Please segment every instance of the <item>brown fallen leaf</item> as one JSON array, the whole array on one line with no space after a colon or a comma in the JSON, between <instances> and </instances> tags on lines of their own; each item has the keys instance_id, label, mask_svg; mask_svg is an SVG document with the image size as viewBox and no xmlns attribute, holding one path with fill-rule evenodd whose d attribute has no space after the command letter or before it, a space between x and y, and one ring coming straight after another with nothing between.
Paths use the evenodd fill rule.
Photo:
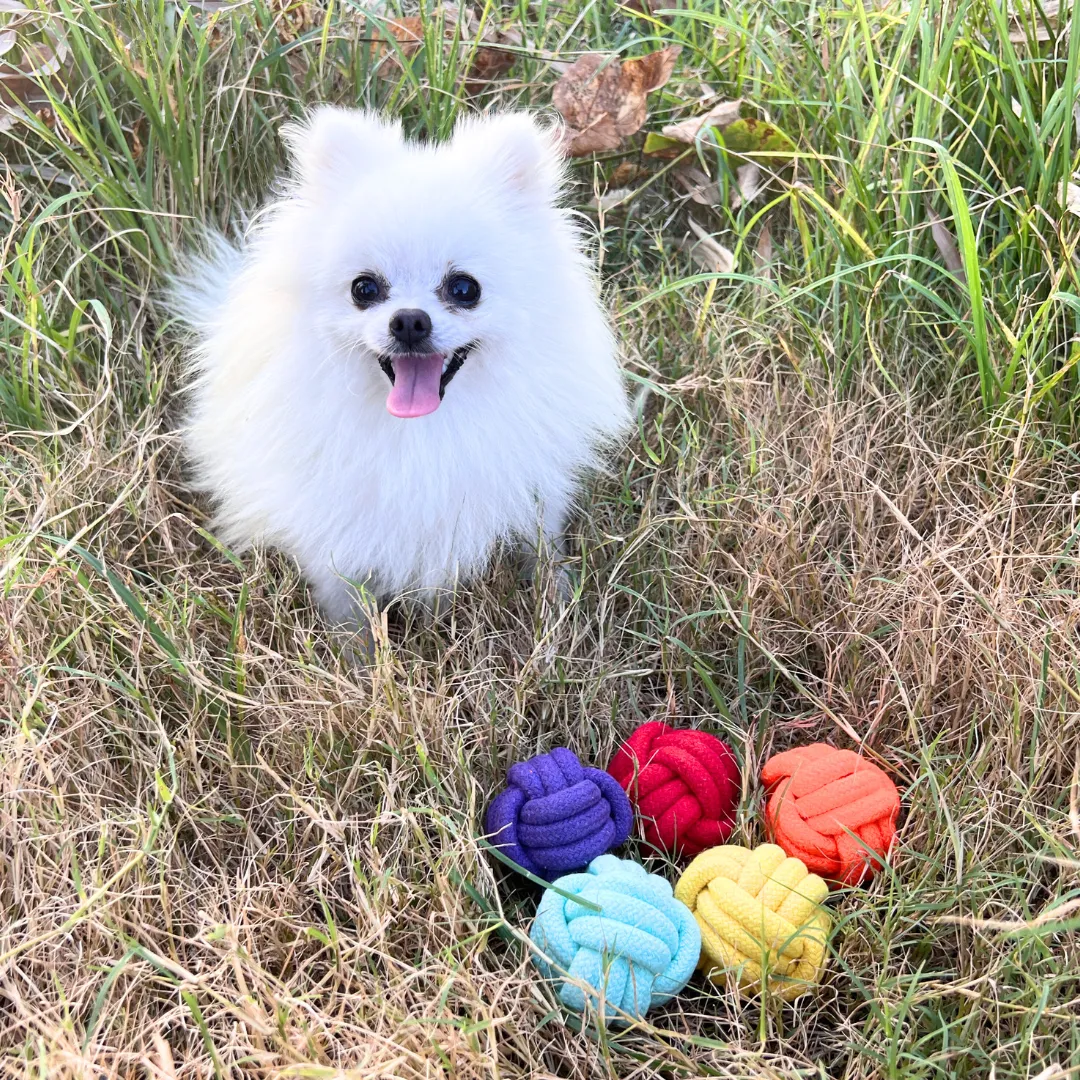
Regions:
<instances>
[{"instance_id":1,"label":"brown fallen leaf","mask_svg":"<svg viewBox=\"0 0 1080 1080\"><path fill-rule=\"evenodd\" d=\"M687 118L677 123L663 127L660 132L664 137L688 144L693 144L699 134L705 126L724 128L740 118L740 111L744 98L733 101L721 102L714 106L706 113L700 116Z\"/></svg>"},{"instance_id":2,"label":"brown fallen leaf","mask_svg":"<svg viewBox=\"0 0 1080 1080\"><path fill-rule=\"evenodd\" d=\"M3 29L3 48L0 52L0 108L4 108L3 130L9 130L21 118L37 113L39 120L49 123L43 112L49 105L50 97L62 95L65 80L71 65L71 54L59 20L45 13L29 9L17 0L0 0L0 12L17 16ZM42 34L46 40L19 41L19 29L30 20L34 20L34 29ZM38 25L38 20L43 14L46 20Z\"/></svg>"},{"instance_id":3,"label":"brown fallen leaf","mask_svg":"<svg viewBox=\"0 0 1080 1080\"><path fill-rule=\"evenodd\" d=\"M384 20L386 27L393 39L397 42L401 52L406 58L415 54L423 43L424 39L424 20L418 16L407 16Z\"/></svg>"},{"instance_id":4,"label":"brown fallen leaf","mask_svg":"<svg viewBox=\"0 0 1080 1080\"><path fill-rule=\"evenodd\" d=\"M736 168L736 178L737 190L732 194L731 209L738 209L741 205L751 203L767 187L767 181L763 178L761 169L755 162L748 162Z\"/></svg>"},{"instance_id":5,"label":"brown fallen leaf","mask_svg":"<svg viewBox=\"0 0 1080 1080\"><path fill-rule=\"evenodd\" d=\"M470 93L474 93L485 85L494 81L507 72L513 65L515 58L514 54L506 50L492 47L479 47L470 68L466 88Z\"/></svg>"},{"instance_id":6,"label":"brown fallen leaf","mask_svg":"<svg viewBox=\"0 0 1080 1080\"><path fill-rule=\"evenodd\" d=\"M676 45L639 57L620 62L615 54L585 53L564 72L553 90L553 103L568 125L567 148L570 156L581 156L595 152L616 149L624 138L640 130L647 116L646 95L663 86L671 76L681 47Z\"/></svg>"},{"instance_id":7,"label":"brown fallen leaf","mask_svg":"<svg viewBox=\"0 0 1080 1080\"><path fill-rule=\"evenodd\" d=\"M697 238L696 242L686 239L681 246L686 250L692 259L707 272L724 274L733 272L734 267L734 256L732 252L717 241L692 218L687 218L691 230Z\"/></svg>"},{"instance_id":8,"label":"brown fallen leaf","mask_svg":"<svg viewBox=\"0 0 1080 1080\"><path fill-rule=\"evenodd\" d=\"M366 24L363 39L368 41L376 74L394 79L401 70L400 56L409 59L419 50L424 41L424 21L419 17L413 16L391 17L387 16L376 20L371 20Z\"/></svg>"},{"instance_id":9,"label":"brown fallen leaf","mask_svg":"<svg viewBox=\"0 0 1080 1080\"><path fill-rule=\"evenodd\" d=\"M959 274L963 268L963 262L956 243L952 233L939 214L931 207L927 206L928 215L931 225L931 233L940 254L948 270L955 274Z\"/></svg>"},{"instance_id":10,"label":"brown fallen leaf","mask_svg":"<svg viewBox=\"0 0 1080 1080\"><path fill-rule=\"evenodd\" d=\"M408 59L415 55L425 43L425 32L433 33L437 41L441 36L443 48L449 49L455 44L466 58L473 53L464 81L465 92L476 93L505 73L514 63L516 56L512 50L500 46L523 46L521 32L511 25L502 29L489 25L480 32L480 21L473 9L448 3L432 9L426 19L419 16L385 16L368 22L364 36L370 43L372 57L377 63L376 72L384 77L395 78L401 69L400 58Z\"/></svg>"},{"instance_id":11,"label":"brown fallen leaf","mask_svg":"<svg viewBox=\"0 0 1080 1080\"><path fill-rule=\"evenodd\" d=\"M282 43L292 42L307 30L315 25L316 15L311 0L271 0L270 9L278 35Z\"/></svg>"},{"instance_id":12,"label":"brown fallen leaf","mask_svg":"<svg viewBox=\"0 0 1080 1080\"><path fill-rule=\"evenodd\" d=\"M469 93L476 93L508 72L514 65L516 58L515 52L498 46L511 45L519 47L524 43L521 33L517 28L512 26L500 30L490 26L485 28L476 45L476 51L470 66L464 89Z\"/></svg>"},{"instance_id":13,"label":"brown fallen leaf","mask_svg":"<svg viewBox=\"0 0 1080 1080\"><path fill-rule=\"evenodd\" d=\"M148 134L148 119L144 116L140 116L131 127L129 142L133 158L136 162L140 162L145 152L145 144Z\"/></svg>"},{"instance_id":14,"label":"brown fallen leaf","mask_svg":"<svg viewBox=\"0 0 1080 1080\"><path fill-rule=\"evenodd\" d=\"M634 162L622 161L612 171L607 180L612 187L629 187L643 180L651 175L648 169Z\"/></svg>"},{"instance_id":15,"label":"brown fallen leaf","mask_svg":"<svg viewBox=\"0 0 1080 1080\"><path fill-rule=\"evenodd\" d=\"M689 166L675 170L674 179L687 193L693 201L701 205L714 206L720 203L720 192L718 184L709 178L705 172L696 166Z\"/></svg>"},{"instance_id":16,"label":"brown fallen leaf","mask_svg":"<svg viewBox=\"0 0 1080 1080\"><path fill-rule=\"evenodd\" d=\"M769 280L772 276L773 245L770 226L767 220L763 225L754 251L754 259L755 271L758 276Z\"/></svg>"}]
</instances>

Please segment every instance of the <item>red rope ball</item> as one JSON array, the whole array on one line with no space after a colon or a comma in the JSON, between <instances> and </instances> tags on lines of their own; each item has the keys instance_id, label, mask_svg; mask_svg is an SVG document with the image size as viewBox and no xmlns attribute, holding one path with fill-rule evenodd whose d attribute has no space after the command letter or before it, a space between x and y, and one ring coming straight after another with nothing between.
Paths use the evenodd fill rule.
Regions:
<instances>
[{"instance_id":1,"label":"red rope ball","mask_svg":"<svg viewBox=\"0 0 1080 1080\"><path fill-rule=\"evenodd\" d=\"M853 752L819 743L796 748L773 756L763 767L762 782L770 792L765 810L765 823L770 836L789 856L802 860L813 873L844 884L856 885L880 867L895 838L900 801L896 785L879 766Z\"/></svg>"},{"instance_id":2,"label":"red rope ball","mask_svg":"<svg viewBox=\"0 0 1080 1080\"><path fill-rule=\"evenodd\" d=\"M617 751L607 770L627 792L642 823L646 842L665 851L691 856L724 842L731 833L741 793L741 773L732 750L718 738L701 731L675 729L660 721L643 723Z\"/></svg>"}]
</instances>

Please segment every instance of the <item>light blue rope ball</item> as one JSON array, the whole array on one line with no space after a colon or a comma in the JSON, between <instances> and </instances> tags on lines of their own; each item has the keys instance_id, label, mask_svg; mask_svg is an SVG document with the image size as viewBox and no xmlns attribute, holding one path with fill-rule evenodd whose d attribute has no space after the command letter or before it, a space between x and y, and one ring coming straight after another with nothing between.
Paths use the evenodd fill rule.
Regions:
<instances>
[{"instance_id":1,"label":"light blue rope ball","mask_svg":"<svg viewBox=\"0 0 1080 1080\"><path fill-rule=\"evenodd\" d=\"M538 950L532 953L533 962L543 975L558 984L558 997L567 1008L581 1012L586 1006L586 993L581 984L593 988L587 997L604 1021L619 1020L613 1009L637 1018L674 996L686 985L696 966L701 948L700 929L689 909L673 896L672 886L661 877L649 873L639 864L607 853L593 860L586 871L565 875L544 892L529 936ZM554 890L584 899L602 910L596 911Z\"/></svg>"}]
</instances>

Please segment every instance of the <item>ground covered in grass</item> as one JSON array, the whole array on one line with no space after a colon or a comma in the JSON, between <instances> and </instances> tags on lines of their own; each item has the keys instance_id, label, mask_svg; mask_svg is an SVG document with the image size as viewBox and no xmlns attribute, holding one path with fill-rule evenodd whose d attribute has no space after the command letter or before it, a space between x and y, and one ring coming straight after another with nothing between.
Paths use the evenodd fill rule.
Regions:
<instances>
[{"instance_id":1,"label":"ground covered in grass","mask_svg":"<svg viewBox=\"0 0 1080 1080\"><path fill-rule=\"evenodd\" d=\"M1080 1072L1080 681L1078 667L1077 223L1075 94L1080 46L1067 7L999 8L995 0L689 1L669 7L543 0L426 14L404 40L352 2L118 3L3 3L5 60L39 74L5 82L0 236L0 461L0 1067L10 1076L1062 1077ZM278 125L313 100L364 101L401 113L410 132L439 138L463 109L549 105L561 65L586 49L637 55L682 45L669 83L651 95L645 130L577 164L572 199L590 224L637 406L638 428L607 476L595 480L576 526L574 600L560 608L502 564L428 626L390 619L369 675L351 669L291 566L271 553L236 559L209 534L205 509L187 493L177 442L179 346L153 301L172 247L198 221L239 222L281 164ZM760 842L756 773L770 752L817 738L864 749L894 773L906 808L892 865L868 888L835 893L829 976L817 996L747 1002L697 980L671 1005L619 1035L567 1017L529 967L524 939L537 894L492 864L476 842L482 810L509 761L564 742L600 763L637 723L660 716L703 727L733 744L747 776L737 841ZM751 160L700 145L675 158L644 155L643 135L737 97L791 142ZM687 251L692 219L715 243ZM757 166L762 190L746 190L744 164Z\"/></svg>"}]
</instances>

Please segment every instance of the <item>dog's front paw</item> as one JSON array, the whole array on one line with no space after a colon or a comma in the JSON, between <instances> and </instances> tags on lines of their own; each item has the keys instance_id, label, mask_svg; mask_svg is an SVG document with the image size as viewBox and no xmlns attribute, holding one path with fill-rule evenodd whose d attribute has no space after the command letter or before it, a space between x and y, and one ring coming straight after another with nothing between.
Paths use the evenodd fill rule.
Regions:
<instances>
[{"instance_id":1,"label":"dog's front paw","mask_svg":"<svg viewBox=\"0 0 1080 1080\"><path fill-rule=\"evenodd\" d=\"M560 605L564 606L570 602L575 592L575 582L569 569L564 565L560 563L554 565L551 576L553 581L556 599Z\"/></svg>"},{"instance_id":2,"label":"dog's front paw","mask_svg":"<svg viewBox=\"0 0 1080 1080\"><path fill-rule=\"evenodd\" d=\"M530 583L537 592L546 595L560 606L566 606L574 596L576 583L569 569L560 557L549 551L541 555L534 552L526 552L522 568L521 579Z\"/></svg>"}]
</instances>

